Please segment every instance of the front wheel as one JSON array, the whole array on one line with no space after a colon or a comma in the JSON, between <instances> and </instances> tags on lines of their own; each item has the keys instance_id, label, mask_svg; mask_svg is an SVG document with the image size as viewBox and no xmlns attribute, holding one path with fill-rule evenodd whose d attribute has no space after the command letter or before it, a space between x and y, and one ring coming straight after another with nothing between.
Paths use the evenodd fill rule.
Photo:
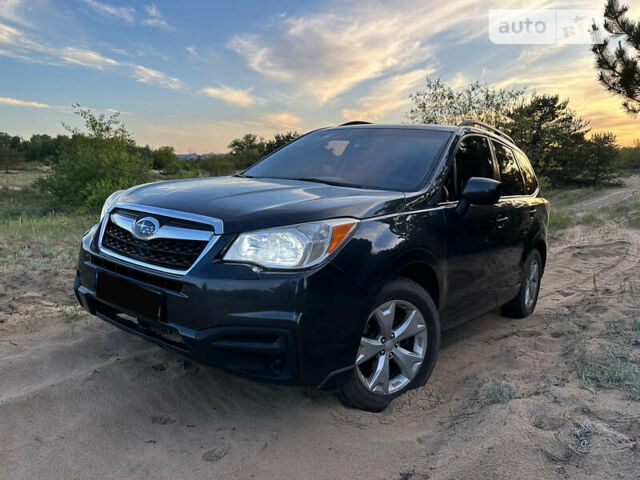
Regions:
<instances>
[{"instance_id":1,"label":"front wheel","mask_svg":"<svg viewBox=\"0 0 640 480\"><path fill-rule=\"evenodd\" d=\"M420 285L406 278L396 278L388 283L380 293L367 320L355 361L355 369L341 387L340 394L342 401L349 406L364 410L378 412L384 410L395 397L410 389L423 386L431 374L437 358L440 340L440 328L437 308L429 295Z\"/></svg>"},{"instance_id":2,"label":"front wheel","mask_svg":"<svg viewBox=\"0 0 640 480\"><path fill-rule=\"evenodd\" d=\"M502 313L507 316L514 318L524 318L532 314L537 303L542 275L542 261L541 256L538 250L533 250L529 255L524 263L523 274L519 293L514 299L502 307Z\"/></svg>"}]
</instances>

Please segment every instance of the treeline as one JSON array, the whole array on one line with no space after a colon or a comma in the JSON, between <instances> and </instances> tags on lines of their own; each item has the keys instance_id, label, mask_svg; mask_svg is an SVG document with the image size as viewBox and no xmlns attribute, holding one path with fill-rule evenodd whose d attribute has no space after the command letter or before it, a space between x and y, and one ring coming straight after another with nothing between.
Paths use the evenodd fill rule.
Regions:
<instances>
[{"instance_id":1,"label":"treeline","mask_svg":"<svg viewBox=\"0 0 640 480\"><path fill-rule=\"evenodd\" d=\"M229 175L240 171L299 136L297 132L278 134L271 139L260 138L253 134L247 134L229 143L230 154L213 154L180 160L171 146L164 146L156 149L136 144L131 133L120 120L118 114L96 114L91 110L75 105L75 112L84 122L83 130L64 125L69 134L52 137L48 135L34 135L28 140L0 132L0 164L6 172L24 163L50 166L51 172L36 182L36 187L50 194L54 206L62 210L70 209L83 212L98 212L108 195L114 191L155 180L163 179Z\"/></svg>"},{"instance_id":2,"label":"treeline","mask_svg":"<svg viewBox=\"0 0 640 480\"><path fill-rule=\"evenodd\" d=\"M590 122L580 117L570 108L568 99L561 99L558 95L530 94L524 89L494 88L480 82L473 82L460 88L453 88L439 79L428 78L424 88L410 96L414 106L408 114L409 120L414 123L441 124L456 124L466 119L475 119L495 126L511 136L515 142L529 157L537 173L547 184L555 187L580 184L598 185L614 182L621 169L640 169L640 144L630 148L619 148L615 134L608 132L590 134Z\"/></svg>"},{"instance_id":3,"label":"treeline","mask_svg":"<svg viewBox=\"0 0 640 480\"><path fill-rule=\"evenodd\" d=\"M132 141L126 145L128 152L139 157L143 163L150 165L152 169L164 174L174 176L195 176L207 174L213 176L229 175L246 168L273 151L288 143L300 135L296 132L288 132L283 134L276 134L274 138L266 140L253 134L247 134L231 142L228 147L232 151L227 154L216 154L198 155L194 158L180 159L173 146L164 146L154 149L148 146L138 146ZM0 168L6 172L22 163L53 166L57 165L78 140L77 135L85 135L80 133L69 136L61 134L54 137L46 134L34 134L28 140L0 131Z\"/></svg>"},{"instance_id":4,"label":"treeline","mask_svg":"<svg viewBox=\"0 0 640 480\"><path fill-rule=\"evenodd\" d=\"M250 133L233 140L228 146L230 153L180 159L171 146L165 146L155 149L138 145L120 120L118 114L99 114L76 105L75 112L85 124L82 130L65 126L69 134L56 136L34 135L28 140L0 132L0 167L7 171L20 163L45 164L51 166L51 172L37 182L36 187L49 194L56 208L92 212L99 211L106 197L116 190L159 179L230 175L241 171L300 135L295 131L264 139ZM465 119L472 118L494 125L508 133L530 158L543 184L554 187L575 184L605 184L613 182L622 170L640 170L640 142L633 147L620 148L613 133L590 134L589 122L577 116L567 102L554 95L529 94L524 90L498 89L476 82L455 90L439 80L428 79L425 88L412 95L413 107L407 116L413 123L456 124Z\"/></svg>"}]
</instances>

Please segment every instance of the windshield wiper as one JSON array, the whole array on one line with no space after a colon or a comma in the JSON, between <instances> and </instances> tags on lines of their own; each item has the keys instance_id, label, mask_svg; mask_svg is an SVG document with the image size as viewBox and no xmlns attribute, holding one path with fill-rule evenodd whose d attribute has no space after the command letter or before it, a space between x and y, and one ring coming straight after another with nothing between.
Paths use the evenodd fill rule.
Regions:
<instances>
[{"instance_id":1,"label":"windshield wiper","mask_svg":"<svg viewBox=\"0 0 640 480\"><path fill-rule=\"evenodd\" d=\"M254 178L254 177L250 175L240 174L234 174L233 177L244 178Z\"/></svg>"},{"instance_id":2,"label":"windshield wiper","mask_svg":"<svg viewBox=\"0 0 640 480\"><path fill-rule=\"evenodd\" d=\"M303 177L299 178L296 178L293 180L326 184L326 185L346 187L355 188L361 188L356 185L329 180L320 178L308 177Z\"/></svg>"}]
</instances>

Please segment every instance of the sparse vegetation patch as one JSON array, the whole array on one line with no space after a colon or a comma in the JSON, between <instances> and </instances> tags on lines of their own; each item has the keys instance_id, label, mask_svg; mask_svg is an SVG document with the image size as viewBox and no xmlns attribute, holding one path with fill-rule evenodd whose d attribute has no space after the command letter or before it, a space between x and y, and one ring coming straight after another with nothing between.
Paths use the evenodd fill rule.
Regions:
<instances>
[{"instance_id":1,"label":"sparse vegetation patch","mask_svg":"<svg viewBox=\"0 0 640 480\"><path fill-rule=\"evenodd\" d=\"M488 387L487 392L487 401L490 403L506 403L513 399L517 396L518 388L517 386L513 386L509 383L493 379Z\"/></svg>"}]
</instances>

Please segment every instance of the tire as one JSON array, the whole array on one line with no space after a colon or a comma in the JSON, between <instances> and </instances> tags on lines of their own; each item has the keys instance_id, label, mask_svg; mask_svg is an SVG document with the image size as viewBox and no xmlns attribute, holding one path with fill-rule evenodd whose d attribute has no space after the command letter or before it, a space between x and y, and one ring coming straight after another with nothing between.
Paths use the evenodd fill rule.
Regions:
<instances>
[{"instance_id":1,"label":"tire","mask_svg":"<svg viewBox=\"0 0 640 480\"><path fill-rule=\"evenodd\" d=\"M400 277L393 279L382 288L372 307L355 360L355 368L340 387L338 395L345 405L358 409L374 412L383 411L394 398L409 390L423 386L431 375L437 359L440 342L440 325L438 311L431 297L420 285L406 278ZM388 381L384 383L385 361Z\"/></svg>"},{"instance_id":2,"label":"tire","mask_svg":"<svg viewBox=\"0 0 640 480\"><path fill-rule=\"evenodd\" d=\"M535 248L529 255L526 260L523 267L523 277L521 282L520 291L516 297L501 308L503 315L518 319L527 317L532 314L536 306L540 288L543 268L542 259L539 251ZM535 285L531 284L535 281Z\"/></svg>"}]
</instances>

